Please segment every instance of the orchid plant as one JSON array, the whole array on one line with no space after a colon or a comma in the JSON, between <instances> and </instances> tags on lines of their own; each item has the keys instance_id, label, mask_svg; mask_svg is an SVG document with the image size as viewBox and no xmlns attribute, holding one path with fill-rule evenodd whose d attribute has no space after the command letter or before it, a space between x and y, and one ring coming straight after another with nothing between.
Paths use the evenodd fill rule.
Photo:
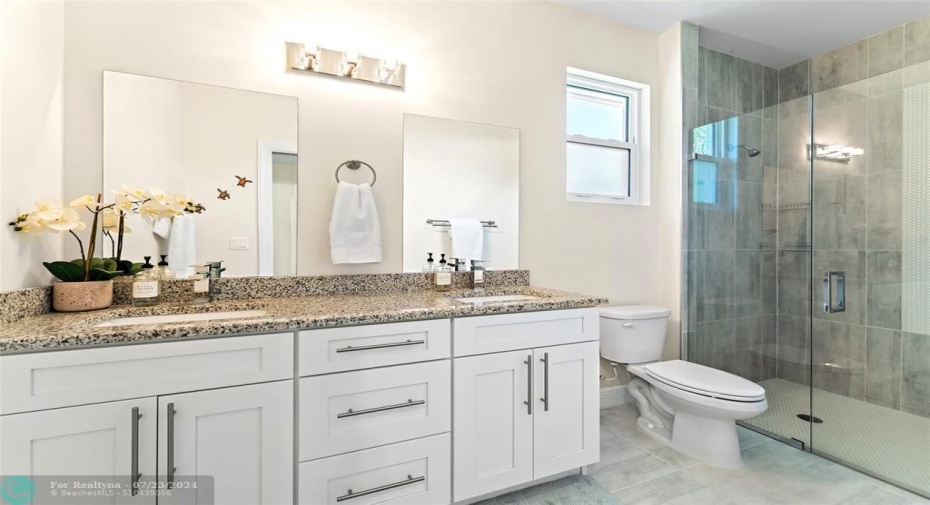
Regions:
<instances>
[{"instance_id":1,"label":"orchid plant","mask_svg":"<svg viewBox=\"0 0 930 505\"><path fill-rule=\"evenodd\" d=\"M37 201L35 210L18 216L9 223L14 231L28 235L43 235L49 233L69 233L77 241L82 257L71 261L44 262L43 264L55 277L64 282L97 281L112 279L119 275L131 274L138 266L121 258L124 235L132 230L125 223L127 215L137 214L150 221L174 217L179 215L205 212L204 206L178 194L170 195L158 189L153 189L148 192L124 186L121 190L115 190L115 203L102 204L102 195L85 195L64 206L53 200ZM102 234L110 240L112 257L108 258L95 258L98 224L100 222ZM86 230L88 226L81 218L79 211L83 209L92 215L90 234L86 248L78 232Z\"/></svg>"}]
</instances>

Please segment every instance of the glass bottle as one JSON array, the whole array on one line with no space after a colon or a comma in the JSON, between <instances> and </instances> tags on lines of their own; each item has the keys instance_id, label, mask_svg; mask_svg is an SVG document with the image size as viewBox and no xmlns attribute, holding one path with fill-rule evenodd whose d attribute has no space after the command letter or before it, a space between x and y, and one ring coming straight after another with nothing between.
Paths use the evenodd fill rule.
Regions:
<instances>
[{"instance_id":1,"label":"glass bottle","mask_svg":"<svg viewBox=\"0 0 930 505\"><path fill-rule=\"evenodd\" d=\"M158 305L160 298L160 278L154 267L150 262L152 256L145 256L145 262L142 266L142 270L133 276L132 289L132 304L135 306L149 306Z\"/></svg>"}]
</instances>

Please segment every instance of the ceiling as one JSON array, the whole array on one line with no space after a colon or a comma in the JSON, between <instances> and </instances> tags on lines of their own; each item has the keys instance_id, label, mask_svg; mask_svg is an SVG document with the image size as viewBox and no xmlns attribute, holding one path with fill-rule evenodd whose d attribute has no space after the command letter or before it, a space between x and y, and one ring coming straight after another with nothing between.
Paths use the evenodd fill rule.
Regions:
<instances>
[{"instance_id":1,"label":"ceiling","mask_svg":"<svg viewBox=\"0 0 930 505\"><path fill-rule=\"evenodd\" d=\"M673 1L653 0L554 0L558 3L611 19L632 27L659 34L682 20L701 26L701 45L716 50L779 69L921 17L930 16L930 0L831 0L732 0L726 1L710 0Z\"/></svg>"}]
</instances>

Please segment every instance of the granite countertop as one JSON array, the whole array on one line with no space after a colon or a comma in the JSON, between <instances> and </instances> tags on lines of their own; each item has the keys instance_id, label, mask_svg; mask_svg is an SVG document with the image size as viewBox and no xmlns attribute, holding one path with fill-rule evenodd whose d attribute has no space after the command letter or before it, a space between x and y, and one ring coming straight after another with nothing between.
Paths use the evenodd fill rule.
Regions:
<instances>
[{"instance_id":1,"label":"granite countertop","mask_svg":"<svg viewBox=\"0 0 930 505\"><path fill-rule=\"evenodd\" d=\"M589 307L606 304L608 299L528 286L494 287L482 293L465 290L446 292L420 291L357 295L285 297L221 301L197 305L186 303L167 303L152 307L115 306L101 311L77 313L50 313L0 325L0 354L76 349L91 346L153 342L198 337L215 337L242 334L279 332L293 330L445 318L478 315ZM94 326L100 322L123 317L233 311L240 310L265 310L265 315L249 318L101 327ZM455 297L508 295L519 294L539 297L531 300L486 303L478 305L457 301Z\"/></svg>"}]
</instances>

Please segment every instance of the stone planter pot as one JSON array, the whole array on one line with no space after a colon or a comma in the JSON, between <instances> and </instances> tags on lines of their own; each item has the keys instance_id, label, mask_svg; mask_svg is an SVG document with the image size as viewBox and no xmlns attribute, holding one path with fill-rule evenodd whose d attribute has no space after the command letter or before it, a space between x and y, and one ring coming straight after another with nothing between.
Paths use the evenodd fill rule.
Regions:
<instances>
[{"instance_id":1,"label":"stone planter pot","mask_svg":"<svg viewBox=\"0 0 930 505\"><path fill-rule=\"evenodd\" d=\"M112 304L113 296L113 280L104 281L72 282L57 282L52 284L52 309L59 312L75 312L97 310L107 308Z\"/></svg>"}]
</instances>

